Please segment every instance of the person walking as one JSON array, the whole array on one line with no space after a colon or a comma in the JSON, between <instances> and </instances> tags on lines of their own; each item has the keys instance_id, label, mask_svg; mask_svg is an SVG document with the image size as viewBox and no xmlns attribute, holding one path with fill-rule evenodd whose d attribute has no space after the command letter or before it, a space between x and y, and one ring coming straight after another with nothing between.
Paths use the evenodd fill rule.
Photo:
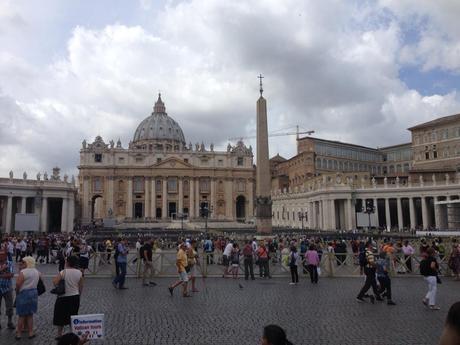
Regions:
<instances>
[{"instance_id":1,"label":"person walking","mask_svg":"<svg viewBox=\"0 0 460 345\"><path fill-rule=\"evenodd\" d=\"M437 277L439 266L437 261L435 257L436 253L434 249L430 247L426 252L427 257L423 259L420 263L420 272L424 277L424 279L427 283L428 287L428 291L422 301L425 306L432 310L440 310L440 307L435 304L436 300L437 286Z\"/></svg>"},{"instance_id":2,"label":"person walking","mask_svg":"<svg viewBox=\"0 0 460 345\"><path fill-rule=\"evenodd\" d=\"M191 291L194 292L199 292L199 291L196 287L196 281L197 269L196 265L198 265L198 255L196 250L195 249L196 245L196 241L197 240L193 239L188 243L186 251L187 257L187 261L186 272L187 272L189 276L189 280L191 283Z\"/></svg>"},{"instance_id":3,"label":"person walking","mask_svg":"<svg viewBox=\"0 0 460 345\"><path fill-rule=\"evenodd\" d=\"M408 240L405 240L403 246L402 245L402 250L404 255L404 259L405 265L407 269L407 272L410 273L412 272L412 256L415 252L414 248L411 246Z\"/></svg>"},{"instance_id":4,"label":"person walking","mask_svg":"<svg viewBox=\"0 0 460 345\"><path fill-rule=\"evenodd\" d=\"M57 335L56 340L60 339L63 333L64 326L70 325L71 317L73 315L78 315L80 304L80 297L83 287L83 273L78 269L79 259L75 256L71 256L66 259L65 269L61 271L58 275L53 278L53 283L56 287L62 279L65 283L65 292L63 295L57 296L54 307L53 321L53 325L57 326Z\"/></svg>"},{"instance_id":5,"label":"person walking","mask_svg":"<svg viewBox=\"0 0 460 345\"><path fill-rule=\"evenodd\" d=\"M222 263L224 267L224 269L223 278L230 274L230 259L233 248L233 241L228 241L223 252L222 259Z\"/></svg>"},{"instance_id":6,"label":"person walking","mask_svg":"<svg viewBox=\"0 0 460 345\"><path fill-rule=\"evenodd\" d=\"M127 267L127 256L129 252L128 247L127 239L123 239L118 243L117 248L118 256L117 254L116 262L119 270L118 274L115 278L112 283L115 288L122 289L128 289L124 286L126 277Z\"/></svg>"},{"instance_id":7,"label":"person walking","mask_svg":"<svg viewBox=\"0 0 460 345\"><path fill-rule=\"evenodd\" d=\"M288 284L293 285L298 284L299 280L298 269L298 264L300 260L300 256L297 251L297 249L293 244L290 249L289 260L289 264L291 276L291 282Z\"/></svg>"},{"instance_id":8,"label":"person walking","mask_svg":"<svg viewBox=\"0 0 460 345\"><path fill-rule=\"evenodd\" d=\"M26 256L21 259L19 266L20 270L16 280L16 313L18 317L16 332L16 338L17 340L21 339L21 336L26 324L27 326L29 340L35 337L33 326L33 314L37 313L38 303L38 295L37 286L41 275L35 267L36 263L34 258L30 256Z\"/></svg>"},{"instance_id":9,"label":"person walking","mask_svg":"<svg viewBox=\"0 0 460 345\"><path fill-rule=\"evenodd\" d=\"M251 241L247 240L245 245L243 249L244 263L244 268L245 280L249 280L249 275L251 276L251 280L255 280L254 274L253 259L254 253L253 248L251 244Z\"/></svg>"},{"instance_id":10,"label":"person walking","mask_svg":"<svg viewBox=\"0 0 460 345\"><path fill-rule=\"evenodd\" d=\"M365 252L364 273L366 277L365 283L359 293L357 297L358 302L363 302L366 292L372 287L374 295L369 296L371 303L374 303L375 299L382 300L379 294L375 274L376 276L376 267L375 260L373 252L373 247L372 242L368 242Z\"/></svg>"},{"instance_id":11,"label":"person walking","mask_svg":"<svg viewBox=\"0 0 460 345\"><path fill-rule=\"evenodd\" d=\"M89 265L90 256L93 251L93 248L89 245L87 243L84 239L80 247L79 264L78 268L81 270L83 277L85 273L86 268L87 270Z\"/></svg>"},{"instance_id":12,"label":"person walking","mask_svg":"<svg viewBox=\"0 0 460 345\"><path fill-rule=\"evenodd\" d=\"M389 273L390 262L386 253L382 251L379 255L379 259L377 259L376 264L376 270L377 278L379 282L380 286L379 295L387 298L387 305L395 305L392 299L391 285L391 281Z\"/></svg>"},{"instance_id":13,"label":"person walking","mask_svg":"<svg viewBox=\"0 0 460 345\"><path fill-rule=\"evenodd\" d=\"M169 292L172 297L173 295L173 291L177 286L182 285L183 290L182 293L183 297L191 297L192 295L187 293L188 280L188 276L186 270L186 266L188 265L187 258L186 249L186 245L183 241L179 246L179 249L177 253L176 260L176 265L179 276L179 280L174 283L168 287Z\"/></svg>"},{"instance_id":14,"label":"person walking","mask_svg":"<svg viewBox=\"0 0 460 345\"><path fill-rule=\"evenodd\" d=\"M211 265L214 264L214 245L209 235L208 235L204 243L204 250L206 257L206 261L207 265Z\"/></svg>"},{"instance_id":15,"label":"person walking","mask_svg":"<svg viewBox=\"0 0 460 345\"><path fill-rule=\"evenodd\" d=\"M5 314L8 318L7 327L9 329L14 330L15 326L13 323L13 291L12 280L14 276L14 272L12 259L9 259L7 252L1 250L0 255L0 309L2 300L4 300L5 304Z\"/></svg>"},{"instance_id":16,"label":"person walking","mask_svg":"<svg viewBox=\"0 0 460 345\"><path fill-rule=\"evenodd\" d=\"M231 260L230 258L231 263L231 267L232 275L233 279L238 279L239 266L240 260L240 251L239 247L237 243L233 243L233 247L231 255Z\"/></svg>"},{"instance_id":17,"label":"person walking","mask_svg":"<svg viewBox=\"0 0 460 345\"><path fill-rule=\"evenodd\" d=\"M313 284L317 284L319 275L318 272L318 267L320 264L320 259L317 251L314 244L310 244L309 248L305 254L305 260L307 264L307 269L310 275L311 283Z\"/></svg>"},{"instance_id":18,"label":"person walking","mask_svg":"<svg viewBox=\"0 0 460 345\"><path fill-rule=\"evenodd\" d=\"M143 260L144 266L142 278L142 285L145 286L156 286L156 283L151 280L152 279L153 269L153 240L150 240L145 242L143 246L140 250L140 253ZM148 284L147 282L147 277L149 280Z\"/></svg>"}]
</instances>

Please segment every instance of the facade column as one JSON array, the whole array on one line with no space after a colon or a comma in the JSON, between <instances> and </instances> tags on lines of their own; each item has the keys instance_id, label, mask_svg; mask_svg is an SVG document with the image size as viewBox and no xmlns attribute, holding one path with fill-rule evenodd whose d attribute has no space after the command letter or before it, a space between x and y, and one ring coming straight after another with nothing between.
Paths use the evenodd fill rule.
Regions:
<instances>
[{"instance_id":1,"label":"facade column","mask_svg":"<svg viewBox=\"0 0 460 345\"><path fill-rule=\"evenodd\" d=\"M233 185L232 180L228 179L230 180L225 180L225 202L226 214L226 218L230 220L234 220L233 211L233 202L234 204L233 197Z\"/></svg>"},{"instance_id":2,"label":"facade column","mask_svg":"<svg viewBox=\"0 0 460 345\"><path fill-rule=\"evenodd\" d=\"M126 213L126 217L128 218L132 218L133 216L133 198L132 200L133 192L133 181L131 177L128 178L127 189L127 194Z\"/></svg>"},{"instance_id":3,"label":"facade column","mask_svg":"<svg viewBox=\"0 0 460 345\"><path fill-rule=\"evenodd\" d=\"M6 233L10 233L12 229L11 230L12 222L12 205L13 199L12 201L12 196L8 196L6 212L6 216L5 231Z\"/></svg>"},{"instance_id":4,"label":"facade column","mask_svg":"<svg viewBox=\"0 0 460 345\"><path fill-rule=\"evenodd\" d=\"M195 184L195 205L196 215L199 219L200 215L200 181L198 177Z\"/></svg>"},{"instance_id":5,"label":"facade column","mask_svg":"<svg viewBox=\"0 0 460 345\"><path fill-rule=\"evenodd\" d=\"M248 193L247 191L248 197L248 205L249 210L248 211L247 218L251 218L254 217L254 190L253 181L250 179L248 183Z\"/></svg>"},{"instance_id":6,"label":"facade column","mask_svg":"<svg viewBox=\"0 0 460 345\"><path fill-rule=\"evenodd\" d=\"M178 213L183 214L183 179L184 178L180 177L178 183L178 189L179 187L178 194Z\"/></svg>"},{"instance_id":7,"label":"facade column","mask_svg":"<svg viewBox=\"0 0 460 345\"><path fill-rule=\"evenodd\" d=\"M386 226L388 230L391 230L391 218L390 209L389 198L385 198L385 206Z\"/></svg>"},{"instance_id":8,"label":"facade column","mask_svg":"<svg viewBox=\"0 0 460 345\"><path fill-rule=\"evenodd\" d=\"M162 183L162 219L166 219L168 218L167 207L167 178L163 178Z\"/></svg>"},{"instance_id":9,"label":"facade column","mask_svg":"<svg viewBox=\"0 0 460 345\"><path fill-rule=\"evenodd\" d=\"M412 230L416 228L416 219L415 214L414 199L413 197L409 197L409 204L410 222L410 226Z\"/></svg>"},{"instance_id":10,"label":"facade column","mask_svg":"<svg viewBox=\"0 0 460 345\"><path fill-rule=\"evenodd\" d=\"M69 232L68 225L68 199L66 198L62 198L62 202L61 219L61 231L62 233Z\"/></svg>"},{"instance_id":11,"label":"facade column","mask_svg":"<svg viewBox=\"0 0 460 345\"><path fill-rule=\"evenodd\" d=\"M83 190L82 211L82 217L86 222L90 221L90 216L91 218L90 211L90 202L91 204L90 197L90 177L88 176L84 176L83 179Z\"/></svg>"},{"instance_id":12,"label":"facade column","mask_svg":"<svg viewBox=\"0 0 460 345\"><path fill-rule=\"evenodd\" d=\"M327 202L329 202L329 210L328 208L329 217L328 217L330 221L329 222L329 229L334 230L336 230L337 226L336 221L336 214L335 203L335 199L331 199Z\"/></svg>"},{"instance_id":13,"label":"facade column","mask_svg":"<svg viewBox=\"0 0 460 345\"><path fill-rule=\"evenodd\" d=\"M194 188L194 178L190 178L189 181L189 189L190 187L189 194L189 219L195 218L195 203L194 199L195 201L194 195L195 197Z\"/></svg>"},{"instance_id":14,"label":"facade column","mask_svg":"<svg viewBox=\"0 0 460 345\"><path fill-rule=\"evenodd\" d=\"M144 186L144 218L148 218L151 217L150 209L150 188L149 184L150 180L148 177L145 177Z\"/></svg>"},{"instance_id":15,"label":"facade column","mask_svg":"<svg viewBox=\"0 0 460 345\"><path fill-rule=\"evenodd\" d=\"M151 179L150 194L150 216L152 219L156 219L156 181L155 177L152 177Z\"/></svg>"},{"instance_id":16,"label":"facade column","mask_svg":"<svg viewBox=\"0 0 460 345\"><path fill-rule=\"evenodd\" d=\"M434 197L434 208L435 222L434 227L438 229L441 229L441 205L437 205L436 202L438 201L438 197Z\"/></svg>"},{"instance_id":17,"label":"facade column","mask_svg":"<svg viewBox=\"0 0 460 345\"><path fill-rule=\"evenodd\" d=\"M422 212L422 216L423 230L428 229L428 215L426 201L426 197L421 197Z\"/></svg>"},{"instance_id":18,"label":"facade column","mask_svg":"<svg viewBox=\"0 0 460 345\"><path fill-rule=\"evenodd\" d=\"M379 226L379 219L378 204L378 200L379 199L375 198L373 200L374 209L374 213L376 217L377 223L377 229Z\"/></svg>"},{"instance_id":19,"label":"facade column","mask_svg":"<svg viewBox=\"0 0 460 345\"><path fill-rule=\"evenodd\" d=\"M26 197L22 197L21 200L21 214L25 214L26 212L26 205L27 199Z\"/></svg>"},{"instance_id":20,"label":"facade column","mask_svg":"<svg viewBox=\"0 0 460 345\"><path fill-rule=\"evenodd\" d=\"M48 199L47 197L43 197L42 200L41 215L40 222L41 228L41 232L48 232L48 222L47 218L48 214Z\"/></svg>"},{"instance_id":21,"label":"facade column","mask_svg":"<svg viewBox=\"0 0 460 345\"><path fill-rule=\"evenodd\" d=\"M68 201L68 212L67 227L68 231L73 231L74 229L75 208L75 196L73 192L72 192L70 197Z\"/></svg>"},{"instance_id":22,"label":"facade column","mask_svg":"<svg viewBox=\"0 0 460 345\"><path fill-rule=\"evenodd\" d=\"M322 230L327 230L329 229L328 214L328 200L323 200L321 201L322 207Z\"/></svg>"},{"instance_id":23,"label":"facade column","mask_svg":"<svg viewBox=\"0 0 460 345\"><path fill-rule=\"evenodd\" d=\"M210 215L210 218L215 218L215 212L217 211L215 201L216 197L215 180L215 179L211 177L210 180L211 196L210 205L208 205L209 210L212 210L212 213L208 214Z\"/></svg>"},{"instance_id":24,"label":"facade column","mask_svg":"<svg viewBox=\"0 0 460 345\"><path fill-rule=\"evenodd\" d=\"M404 225L403 219L402 204L401 199L399 196L397 199L397 208L398 226L398 230L400 231L403 229Z\"/></svg>"},{"instance_id":25,"label":"facade column","mask_svg":"<svg viewBox=\"0 0 460 345\"><path fill-rule=\"evenodd\" d=\"M308 223L307 227L310 229L314 229L314 210L313 212L314 207L314 203L310 202L308 204L307 218L308 216L307 225Z\"/></svg>"},{"instance_id":26,"label":"facade column","mask_svg":"<svg viewBox=\"0 0 460 345\"><path fill-rule=\"evenodd\" d=\"M355 210L354 206L353 201L352 199L347 199L347 224L348 230L354 230Z\"/></svg>"},{"instance_id":27,"label":"facade column","mask_svg":"<svg viewBox=\"0 0 460 345\"><path fill-rule=\"evenodd\" d=\"M108 210L110 209L112 210L112 214L115 214L114 205L114 201L113 203L114 197L114 181L115 177L113 176L109 176L107 180L107 191L105 194L107 199L106 202L106 210L104 210L104 215L105 213L108 217Z\"/></svg>"}]
</instances>

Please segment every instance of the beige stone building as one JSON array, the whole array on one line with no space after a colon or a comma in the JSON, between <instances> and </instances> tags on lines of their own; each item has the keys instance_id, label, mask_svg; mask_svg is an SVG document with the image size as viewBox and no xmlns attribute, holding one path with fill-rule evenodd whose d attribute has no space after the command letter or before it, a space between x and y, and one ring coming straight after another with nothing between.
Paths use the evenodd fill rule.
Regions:
<instances>
[{"instance_id":1,"label":"beige stone building","mask_svg":"<svg viewBox=\"0 0 460 345\"><path fill-rule=\"evenodd\" d=\"M60 168L53 168L53 173L50 177L46 172L42 175L38 173L35 179L28 178L27 173L24 172L22 177L15 178L12 171L8 178L0 178L0 232L9 233L17 229L16 222L17 215L23 215L30 216L36 220L37 227L32 231L49 232L66 232L73 231L76 219L75 214L75 206L77 191L74 177L70 178L65 174L61 179L60 172Z\"/></svg>"},{"instance_id":2,"label":"beige stone building","mask_svg":"<svg viewBox=\"0 0 460 345\"><path fill-rule=\"evenodd\" d=\"M272 161L272 181L273 215L274 225L283 226L301 227L301 221L298 214L307 214L307 227L326 230L341 229L354 229L368 222L363 218L363 207L368 201L376 208L371 221L372 227L399 229L460 229L460 114L440 118L409 128L412 135L412 142L381 148L371 148L352 144L309 137L298 139L298 155L286 160L278 157ZM283 179L287 181L287 187L279 188Z\"/></svg>"},{"instance_id":3,"label":"beige stone building","mask_svg":"<svg viewBox=\"0 0 460 345\"><path fill-rule=\"evenodd\" d=\"M208 148L203 143L187 144L181 126L166 113L165 107L160 95L151 114L139 124L128 147L124 149L120 141L107 143L99 136L91 143L83 142L80 152L79 179L79 196L81 204L82 223L86 223L93 220L113 217L120 222L140 220L146 222L166 221L183 216L191 220L202 218L199 210L206 208L210 210L209 218L213 220L230 221L243 221L253 219L254 211L255 174L252 149L240 141L234 146L228 144L226 151L216 151L212 143Z\"/></svg>"}]
</instances>

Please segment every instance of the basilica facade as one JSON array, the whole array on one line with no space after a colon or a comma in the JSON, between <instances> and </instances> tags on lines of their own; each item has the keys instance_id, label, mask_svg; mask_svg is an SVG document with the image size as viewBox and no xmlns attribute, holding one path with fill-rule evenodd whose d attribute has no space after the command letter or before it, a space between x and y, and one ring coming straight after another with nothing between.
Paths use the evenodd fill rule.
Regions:
<instances>
[{"instance_id":1,"label":"basilica facade","mask_svg":"<svg viewBox=\"0 0 460 345\"><path fill-rule=\"evenodd\" d=\"M124 148L119 140L106 143L100 135L91 143L83 142L80 152L79 177L79 195L81 218L83 224L94 220L111 218L120 222L137 220L147 222L167 221L180 218L193 220L203 218L203 210L208 210L208 219L224 221L246 221L252 219L254 212L255 173L252 148L247 146L241 141L234 146L229 143L225 151L215 150L213 144L207 146L203 143L186 144L185 136L179 124L166 113L165 105L159 95L151 114L139 124L128 147Z\"/></svg>"}]
</instances>

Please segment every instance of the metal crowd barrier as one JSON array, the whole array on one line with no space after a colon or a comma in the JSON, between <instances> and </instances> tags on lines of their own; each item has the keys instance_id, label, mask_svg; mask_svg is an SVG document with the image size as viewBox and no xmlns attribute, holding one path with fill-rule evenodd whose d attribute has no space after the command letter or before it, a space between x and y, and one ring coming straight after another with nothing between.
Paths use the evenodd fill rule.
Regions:
<instances>
[{"instance_id":1,"label":"metal crowd barrier","mask_svg":"<svg viewBox=\"0 0 460 345\"><path fill-rule=\"evenodd\" d=\"M322 253L319 267L322 277L356 277L362 274L357 255L353 253ZM391 277L420 276L419 268L421 257L417 255L406 257L402 255L389 255ZM222 252L217 251L213 253L199 253L197 265L197 277L221 277L226 269L222 263ZM89 267L84 276L114 276L116 270L115 261L113 257L114 252L93 252L90 257ZM177 277L176 258L176 251L163 251L159 250L152 253L153 277ZM269 262L270 275L274 277L290 277L290 269L285 258L290 254L282 255L278 251L277 255L271 255ZM142 277L143 271L143 263L138 253L132 252L128 254L127 275L133 277ZM452 273L448 266L448 255L438 258L440 266L440 275L451 277ZM239 276L244 276L244 257L241 255L238 272ZM255 257L253 261L255 275L259 276L259 268L255 263ZM301 262L298 267L299 274L306 273ZM375 259L378 260L378 254L375 254Z\"/></svg>"}]
</instances>

